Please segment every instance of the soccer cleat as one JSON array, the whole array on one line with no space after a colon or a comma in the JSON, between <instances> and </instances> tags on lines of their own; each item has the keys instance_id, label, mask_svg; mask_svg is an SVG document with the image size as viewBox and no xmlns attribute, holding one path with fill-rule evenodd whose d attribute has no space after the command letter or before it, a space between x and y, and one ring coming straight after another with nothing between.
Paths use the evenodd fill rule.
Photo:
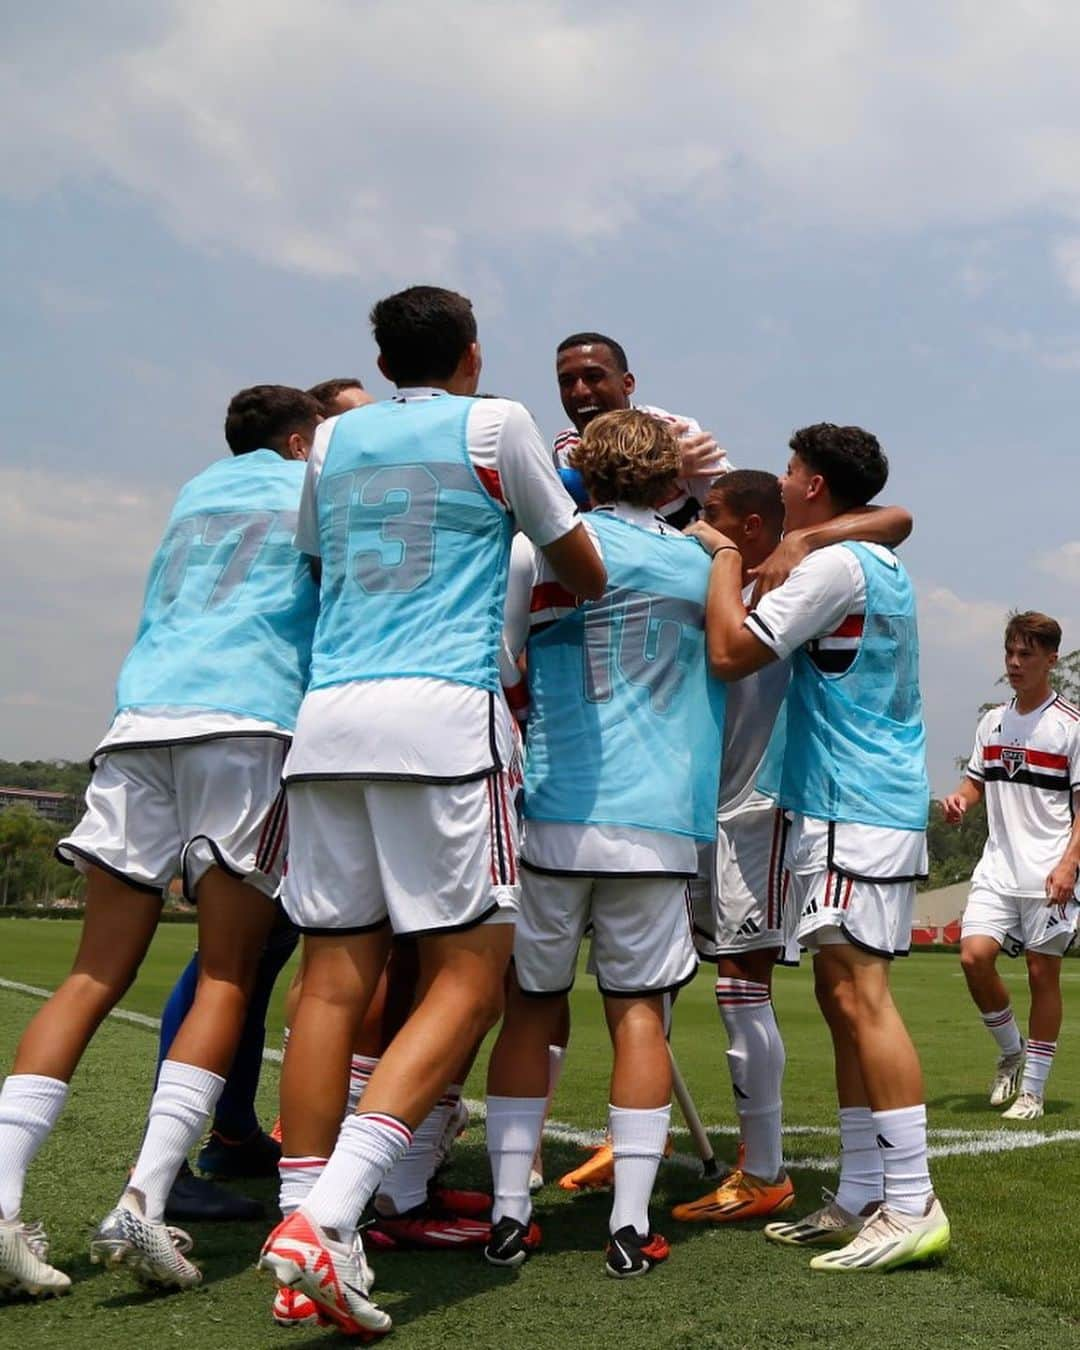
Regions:
<instances>
[{"instance_id":1,"label":"soccer cleat","mask_svg":"<svg viewBox=\"0 0 1080 1350\"><path fill-rule=\"evenodd\" d=\"M781 1173L777 1181L770 1183L737 1169L729 1174L717 1188L698 1200L675 1206L671 1212L673 1219L685 1222L731 1223L761 1218L784 1211L794 1203L795 1195L793 1184L786 1173Z\"/></svg>"},{"instance_id":2,"label":"soccer cleat","mask_svg":"<svg viewBox=\"0 0 1080 1350\"><path fill-rule=\"evenodd\" d=\"M282 1120L279 1114L275 1120L269 1132L269 1137L280 1146L282 1142Z\"/></svg>"},{"instance_id":3,"label":"soccer cleat","mask_svg":"<svg viewBox=\"0 0 1080 1350\"><path fill-rule=\"evenodd\" d=\"M491 1264L503 1267L515 1267L521 1265L541 1244L541 1231L538 1225L531 1221L526 1225L507 1215L492 1225L489 1239L484 1249L484 1258Z\"/></svg>"},{"instance_id":4,"label":"soccer cleat","mask_svg":"<svg viewBox=\"0 0 1080 1350\"><path fill-rule=\"evenodd\" d=\"M534 1194L544 1186L544 1175L542 1151L543 1147L542 1137L537 1143L530 1170L528 1187L530 1194Z\"/></svg>"},{"instance_id":5,"label":"soccer cleat","mask_svg":"<svg viewBox=\"0 0 1080 1350\"><path fill-rule=\"evenodd\" d=\"M231 1140L214 1130L198 1155L197 1164L200 1171L211 1177L224 1179L277 1177L282 1146L261 1129L257 1129L243 1140Z\"/></svg>"},{"instance_id":6,"label":"soccer cleat","mask_svg":"<svg viewBox=\"0 0 1080 1350\"><path fill-rule=\"evenodd\" d=\"M398 1215L385 1215L376 1213L371 1223L365 1227L365 1236L373 1240L372 1244L386 1249L452 1249L485 1245L491 1236L491 1222L448 1212L435 1202L426 1202Z\"/></svg>"},{"instance_id":7,"label":"soccer cleat","mask_svg":"<svg viewBox=\"0 0 1080 1350\"><path fill-rule=\"evenodd\" d=\"M603 1144L594 1147L589 1158L577 1168L561 1177L557 1183L560 1188L571 1192L585 1190L606 1188L614 1184L614 1155L611 1140L607 1139ZM673 1150L673 1140L669 1134L666 1142L663 1157L669 1157Z\"/></svg>"},{"instance_id":8,"label":"soccer cleat","mask_svg":"<svg viewBox=\"0 0 1080 1350\"><path fill-rule=\"evenodd\" d=\"M319 1325L321 1321L318 1306L308 1295L299 1290L285 1286L279 1286L275 1293L271 1311L272 1320L279 1326L287 1327Z\"/></svg>"},{"instance_id":9,"label":"soccer cleat","mask_svg":"<svg viewBox=\"0 0 1080 1350\"><path fill-rule=\"evenodd\" d=\"M950 1244L950 1224L937 1198L931 1195L923 1216L912 1216L882 1205L868 1218L854 1238L838 1251L822 1253L812 1259L809 1266L815 1270L843 1272L886 1271L903 1266L926 1263L943 1255Z\"/></svg>"},{"instance_id":10,"label":"soccer cleat","mask_svg":"<svg viewBox=\"0 0 1080 1350\"><path fill-rule=\"evenodd\" d=\"M481 1191L431 1186L429 1192L432 1203L446 1213L454 1216L474 1218L489 1218L492 1205L492 1197L489 1193Z\"/></svg>"},{"instance_id":11,"label":"soccer cleat","mask_svg":"<svg viewBox=\"0 0 1080 1350\"><path fill-rule=\"evenodd\" d=\"M346 1334L370 1341L388 1333L392 1328L391 1318L367 1297L374 1279L358 1235L349 1247L333 1240L300 1208L285 1218L270 1234L261 1252L258 1265L272 1274L279 1284L308 1296L317 1306L317 1311Z\"/></svg>"},{"instance_id":12,"label":"soccer cleat","mask_svg":"<svg viewBox=\"0 0 1080 1350\"><path fill-rule=\"evenodd\" d=\"M90 1243L90 1261L116 1268L122 1266L129 1268L139 1282L148 1285L186 1289L198 1285L202 1279L201 1271L184 1256L194 1246L191 1237L183 1230L145 1219L141 1193L129 1188L122 1196L120 1202L100 1223Z\"/></svg>"},{"instance_id":13,"label":"soccer cleat","mask_svg":"<svg viewBox=\"0 0 1080 1350\"><path fill-rule=\"evenodd\" d=\"M849 1243L860 1231L865 1221L865 1216L851 1213L838 1204L832 1192L823 1189L822 1195L826 1203L819 1209L798 1220L767 1224L763 1235L769 1240L783 1245L804 1246L843 1245ZM867 1213L876 1212L878 1205L870 1205Z\"/></svg>"},{"instance_id":14,"label":"soccer cleat","mask_svg":"<svg viewBox=\"0 0 1080 1350\"><path fill-rule=\"evenodd\" d=\"M71 1281L67 1275L48 1264L48 1240L40 1223L30 1224L15 1220L0 1220L0 1298L15 1294L24 1294L34 1297L51 1297L69 1292Z\"/></svg>"},{"instance_id":15,"label":"soccer cleat","mask_svg":"<svg viewBox=\"0 0 1080 1350\"><path fill-rule=\"evenodd\" d=\"M208 1179L194 1176L185 1161L171 1188L165 1204L165 1217L167 1222L250 1222L264 1217L264 1208L259 1201L232 1191Z\"/></svg>"},{"instance_id":16,"label":"soccer cleat","mask_svg":"<svg viewBox=\"0 0 1080 1350\"><path fill-rule=\"evenodd\" d=\"M1009 1108L1002 1113L1002 1119L1013 1120L1034 1120L1044 1116L1044 1099L1039 1095L1023 1090Z\"/></svg>"},{"instance_id":17,"label":"soccer cleat","mask_svg":"<svg viewBox=\"0 0 1080 1350\"><path fill-rule=\"evenodd\" d=\"M1000 1056L997 1062L994 1077L989 1088L989 1104L996 1107L1004 1105L1016 1095L1019 1089L1026 1058L1025 1042L1021 1041L1021 1049L1017 1054Z\"/></svg>"},{"instance_id":18,"label":"soccer cleat","mask_svg":"<svg viewBox=\"0 0 1080 1350\"><path fill-rule=\"evenodd\" d=\"M648 1274L654 1266L666 1260L670 1252L669 1244L664 1237L656 1233L651 1233L644 1237L640 1236L631 1225L626 1225L611 1236L605 1251L605 1271L615 1278L628 1278Z\"/></svg>"}]
</instances>

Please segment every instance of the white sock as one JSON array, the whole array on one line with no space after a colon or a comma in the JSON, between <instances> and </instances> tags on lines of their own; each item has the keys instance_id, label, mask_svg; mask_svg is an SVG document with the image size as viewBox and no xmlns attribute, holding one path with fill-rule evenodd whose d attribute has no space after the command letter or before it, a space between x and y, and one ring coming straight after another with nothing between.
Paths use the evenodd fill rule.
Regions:
<instances>
[{"instance_id":1,"label":"white sock","mask_svg":"<svg viewBox=\"0 0 1080 1350\"><path fill-rule=\"evenodd\" d=\"M166 1059L161 1066L155 1091L151 1102L143 1142L127 1188L143 1193L145 1217L152 1222L163 1222L167 1196L186 1157L201 1135L212 1113L225 1081L223 1077L193 1065Z\"/></svg>"},{"instance_id":2,"label":"white sock","mask_svg":"<svg viewBox=\"0 0 1080 1350\"><path fill-rule=\"evenodd\" d=\"M340 1240L346 1243L350 1242L360 1215L384 1177L405 1153L412 1141L412 1132L404 1122L386 1113L363 1112L349 1116L343 1122L335 1148L322 1173L309 1195L304 1208L320 1226L336 1231Z\"/></svg>"},{"instance_id":3,"label":"white sock","mask_svg":"<svg viewBox=\"0 0 1080 1350\"><path fill-rule=\"evenodd\" d=\"M547 1106L548 1112L558 1087L564 1067L568 1047L559 1045L549 1045L548 1050L549 1073L548 1077Z\"/></svg>"},{"instance_id":4,"label":"white sock","mask_svg":"<svg viewBox=\"0 0 1080 1350\"><path fill-rule=\"evenodd\" d=\"M890 1208L911 1215L924 1215L932 1190L928 1167L927 1142L927 1117L925 1104L873 1113L873 1121L884 1170L884 1199Z\"/></svg>"},{"instance_id":5,"label":"white sock","mask_svg":"<svg viewBox=\"0 0 1080 1350\"><path fill-rule=\"evenodd\" d=\"M727 1057L745 1151L743 1167L748 1174L772 1182L782 1170L781 1116L782 1112L781 1087L786 1059L784 1047L767 986L754 981L719 977L715 987L716 999L729 1041Z\"/></svg>"},{"instance_id":6,"label":"white sock","mask_svg":"<svg viewBox=\"0 0 1080 1350\"><path fill-rule=\"evenodd\" d=\"M1013 1056L1020 1053L1022 1046L1020 1032L1010 1003L1001 1011L981 1014L983 1023L993 1036L998 1046L1000 1054L1004 1056Z\"/></svg>"},{"instance_id":7,"label":"white sock","mask_svg":"<svg viewBox=\"0 0 1080 1350\"><path fill-rule=\"evenodd\" d=\"M1045 1096L1045 1088L1052 1065L1058 1042L1051 1042L1029 1039L1026 1049L1026 1056L1021 1088L1021 1092L1030 1093L1041 1098Z\"/></svg>"},{"instance_id":8,"label":"white sock","mask_svg":"<svg viewBox=\"0 0 1080 1350\"><path fill-rule=\"evenodd\" d=\"M279 1205L283 1217L287 1216L305 1204L311 1191L326 1165L328 1159L308 1156L280 1158L278 1166L279 1176Z\"/></svg>"},{"instance_id":9,"label":"white sock","mask_svg":"<svg viewBox=\"0 0 1080 1350\"><path fill-rule=\"evenodd\" d=\"M428 1184L439 1165L448 1122L460 1099L460 1085L452 1085L416 1129L409 1150L395 1165L379 1186L374 1206L381 1213L387 1215L399 1215L425 1202L428 1195Z\"/></svg>"},{"instance_id":10,"label":"white sock","mask_svg":"<svg viewBox=\"0 0 1080 1350\"><path fill-rule=\"evenodd\" d=\"M378 1057L373 1058L355 1054L351 1056L350 1071L346 1110L347 1114L353 1114L357 1109L358 1104L379 1061Z\"/></svg>"},{"instance_id":11,"label":"white sock","mask_svg":"<svg viewBox=\"0 0 1080 1350\"><path fill-rule=\"evenodd\" d=\"M868 1205L880 1203L884 1195L884 1177L882 1160L872 1113L869 1107L843 1107L838 1110L841 1143L840 1176L835 1201L849 1213L858 1214Z\"/></svg>"},{"instance_id":12,"label":"white sock","mask_svg":"<svg viewBox=\"0 0 1080 1350\"><path fill-rule=\"evenodd\" d=\"M656 1176L665 1148L670 1125L670 1104L652 1109L627 1109L609 1105L609 1131L613 1144L615 1178L613 1203L608 1230L613 1234L629 1224L642 1238L650 1233L649 1203Z\"/></svg>"},{"instance_id":13,"label":"white sock","mask_svg":"<svg viewBox=\"0 0 1080 1350\"><path fill-rule=\"evenodd\" d=\"M54 1078L28 1074L10 1074L0 1088L0 1219L16 1219L19 1215L26 1174L31 1162L50 1134L67 1099L70 1085Z\"/></svg>"},{"instance_id":14,"label":"white sock","mask_svg":"<svg viewBox=\"0 0 1080 1350\"><path fill-rule=\"evenodd\" d=\"M529 1191L529 1175L537 1144L541 1134L547 1106L547 1098L523 1098L488 1095L487 1100L486 1135L493 1182L492 1222L496 1223L503 1217L510 1217L522 1223L528 1223L532 1207Z\"/></svg>"}]
</instances>

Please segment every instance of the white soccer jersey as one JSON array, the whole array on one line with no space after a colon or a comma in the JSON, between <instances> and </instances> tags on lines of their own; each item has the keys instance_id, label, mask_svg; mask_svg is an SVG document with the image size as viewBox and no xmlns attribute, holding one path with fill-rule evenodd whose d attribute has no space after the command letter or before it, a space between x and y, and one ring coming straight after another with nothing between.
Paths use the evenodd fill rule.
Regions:
<instances>
[{"instance_id":1,"label":"white soccer jersey","mask_svg":"<svg viewBox=\"0 0 1080 1350\"><path fill-rule=\"evenodd\" d=\"M859 649L865 617L866 586L864 573L855 553L842 545L831 545L807 555L781 586L766 594L747 616L745 625L782 660L790 657L797 648L805 647L811 660L825 673L840 674L849 669ZM788 837L787 866L798 874L824 872L832 862L851 873L869 875L921 876L926 872L926 845L924 832L846 823L835 824L795 814ZM863 545L887 561L893 555L883 545Z\"/></svg>"},{"instance_id":2,"label":"white soccer jersey","mask_svg":"<svg viewBox=\"0 0 1080 1350\"><path fill-rule=\"evenodd\" d=\"M660 507L659 512L665 519L681 528L697 518L710 486L715 477L734 468L725 452L721 451L722 464L714 473L679 481L678 494ZM554 439L552 450L557 468L570 467L570 453L580 444L580 435L572 425L560 432ZM687 435L699 435L703 429L695 419L670 413L663 409L652 405L630 405L637 410L668 423L683 422L687 424Z\"/></svg>"},{"instance_id":3,"label":"white soccer jersey","mask_svg":"<svg viewBox=\"0 0 1080 1350\"><path fill-rule=\"evenodd\" d=\"M980 721L966 775L984 786L990 835L973 877L973 884L1000 894L1045 898L1045 879L1061 860L1072 826L1075 807L1074 796L1080 789L1080 710L1056 695L1028 714L1017 713L1014 702L988 711Z\"/></svg>"},{"instance_id":4,"label":"white soccer jersey","mask_svg":"<svg viewBox=\"0 0 1080 1350\"><path fill-rule=\"evenodd\" d=\"M544 871L597 874L694 876L698 864L694 839L626 826L604 826L533 820L526 822L522 854L523 860ZM529 636L570 613L579 601L559 584L542 554L521 537L514 539L504 621L504 642L515 659L525 646ZM621 504L599 507L596 512L609 512L641 528L663 534L680 533L654 511ZM601 554L602 546L586 514L582 521Z\"/></svg>"},{"instance_id":5,"label":"white soccer jersey","mask_svg":"<svg viewBox=\"0 0 1080 1350\"><path fill-rule=\"evenodd\" d=\"M786 659L772 662L754 673L728 685L724 729L722 771L718 803L718 819L727 821L744 811L774 809L772 799L755 790L765 753L790 679L790 663ZM753 582L743 590L743 602L749 605L753 592Z\"/></svg>"},{"instance_id":6,"label":"white soccer jersey","mask_svg":"<svg viewBox=\"0 0 1080 1350\"><path fill-rule=\"evenodd\" d=\"M454 781L491 772L495 760L508 765L515 739L505 701L482 689L427 676L352 681L309 692L301 705L285 778L372 777ZM577 510L554 469L538 428L524 406L508 399L476 399L468 413L467 452L488 495L536 545L543 546L565 536L578 522ZM319 537L316 490L336 419L329 419L317 428L301 499L295 544L304 553L319 555ZM401 389L396 398L402 402L440 397L444 390Z\"/></svg>"}]
</instances>

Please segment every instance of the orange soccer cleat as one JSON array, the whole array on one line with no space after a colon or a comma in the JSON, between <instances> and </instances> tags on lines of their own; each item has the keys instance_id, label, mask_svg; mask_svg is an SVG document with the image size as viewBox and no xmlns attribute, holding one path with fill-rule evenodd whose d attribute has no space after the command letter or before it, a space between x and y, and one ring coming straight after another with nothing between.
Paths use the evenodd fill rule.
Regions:
<instances>
[{"instance_id":1,"label":"orange soccer cleat","mask_svg":"<svg viewBox=\"0 0 1080 1350\"><path fill-rule=\"evenodd\" d=\"M561 1189L572 1192L606 1188L614 1185L614 1159L612 1141L608 1138L603 1144L594 1147L589 1158L583 1163L560 1178L557 1184ZM672 1140L669 1134L664 1151L664 1157L670 1156L673 1150Z\"/></svg>"},{"instance_id":2,"label":"orange soccer cleat","mask_svg":"<svg viewBox=\"0 0 1080 1350\"><path fill-rule=\"evenodd\" d=\"M726 1177L718 1188L695 1201L675 1206L670 1213L677 1220L687 1222L729 1223L767 1217L784 1211L793 1204L795 1197L794 1187L786 1173L781 1173L775 1182L768 1182L737 1169Z\"/></svg>"}]
</instances>

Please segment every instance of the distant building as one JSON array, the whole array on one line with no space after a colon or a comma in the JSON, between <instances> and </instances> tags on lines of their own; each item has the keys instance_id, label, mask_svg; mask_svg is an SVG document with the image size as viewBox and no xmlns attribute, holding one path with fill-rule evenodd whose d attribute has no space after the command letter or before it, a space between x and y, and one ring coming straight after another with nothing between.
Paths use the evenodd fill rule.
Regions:
<instances>
[{"instance_id":1,"label":"distant building","mask_svg":"<svg viewBox=\"0 0 1080 1350\"><path fill-rule=\"evenodd\" d=\"M75 819L77 806L74 795L59 792L27 789L14 787L0 787L0 811L17 806L25 806L29 807L48 820L64 825L70 824Z\"/></svg>"}]
</instances>

